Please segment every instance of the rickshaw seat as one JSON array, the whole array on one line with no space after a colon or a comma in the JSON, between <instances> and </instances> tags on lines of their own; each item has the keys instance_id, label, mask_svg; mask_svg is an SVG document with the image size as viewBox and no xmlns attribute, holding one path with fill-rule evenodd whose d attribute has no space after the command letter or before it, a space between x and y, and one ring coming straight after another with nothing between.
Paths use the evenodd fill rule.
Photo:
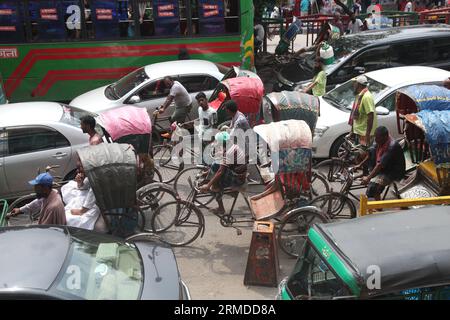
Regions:
<instances>
[{"instance_id":1,"label":"rickshaw seat","mask_svg":"<svg viewBox=\"0 0 450 320\"><path fill-rule=\"evenodd\" d=\"M279 173L279 181L283 188L286 197L290 199L296 198L301 194L307 193L310 188L310 176L305 172L295 172L291 173Z\"/></svg>"}]
</instances>

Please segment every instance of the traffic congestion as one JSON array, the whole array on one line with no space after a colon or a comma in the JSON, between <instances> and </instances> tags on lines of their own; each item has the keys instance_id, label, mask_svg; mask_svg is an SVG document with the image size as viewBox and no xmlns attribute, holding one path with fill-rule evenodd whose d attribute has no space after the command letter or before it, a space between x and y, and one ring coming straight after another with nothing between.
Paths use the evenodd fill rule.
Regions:
<instances>
[{"instance_id":1,"label":"traffic congestion","mask_svg":"<svg viewBox=\"0 0 450 320\"><path fill-rule=\"evenodd\" d=\"M450 4L444 1L312 0L299 1L247 0L116 0L20 1L0 0L0 284L0 299L133 300L450 300L450 151ZM181 305L172 315L191 315L197 309ZM263 304L264 309L276 313L272 306Z\"/></svg>"}]
</instances>

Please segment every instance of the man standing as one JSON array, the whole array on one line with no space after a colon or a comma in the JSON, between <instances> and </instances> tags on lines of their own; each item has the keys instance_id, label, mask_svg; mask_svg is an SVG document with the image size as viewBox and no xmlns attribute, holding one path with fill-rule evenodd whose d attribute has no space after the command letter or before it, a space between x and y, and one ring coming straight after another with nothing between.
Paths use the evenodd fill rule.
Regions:
<instances>
[{"instance_id":1,"label":"man standing","mask_svg":"<svg viewBox=\"0 0 450 320\"><path fill-rule=\"evenodd\" d=\"M250 126L248 121L244 114L239 111L238 112L238 107L235 101L233 100L227 100L223 105L225 109L228 114L232 119L231 118L230 130L231 128L230 136L233 137L238 135L238 129L239 129L245 132L246 130L250 129Z\"/></svg>"},{"instance_id":2,"label":"man standing","mask_svg":"<svg viewBox=\"0 0 450 320\"><path fill-rule=\"evenodd\" d=\"M170 116L170 122L184 123L186 118L192 107L192 99L185 87L178 81L174 81L171 77L168 76L164 78L164 83L167 88L171 88L169 94L166 100L160 108L158 113L162 114L173 101L175 102L175 109L174 113Z\"/></svg>"},{"instance_id":3,"label":"man standing","mask_svg":"<svg viewBox=\"0 0 450 320\"><path fill-rule=\"evenodd\" d=\"M22 213L28 214L36 212L40 212L38 224L66 225L66 219L64 205L58 192L52 188L53 184L53 177L48 173L42 173L33 180L29 181L32 186L33 184L37 199L26 205L20 208L15 208L11 213L12 216Z\"/></svg>"},{"instance_id":4,"label":"man standing","mask_svg":"<svg viewBox=\"0 0 450 320\"><path fill-rule=\"evenodd\" d=\"M351 34L355 34L360 32L362 31L363 23L361 20L356 18L355 14L352 14L350 17L350 23L349 21L347 32Z\"/></svg>"},{"instance_id":5,"label":"man standing","mask_svg":"<svg viewBox=\"0 0 450 320\"><path fill-rule=\"evenodd\" d=\"M185 123L181 126L184 128L190 127L197 121L199 121L199 125L197 129L198 131L199 139L204 143L209 143L213 137L212 130L215 125L217 125L217 114L216 110L210 107L206 96L204 92L199 92L195 98L199 106L198 110L199 118Z\"/></svg>"},{"instance_id":6,"label":"man standing","mask_svg":"<svg viewBox=\"0 0 450 320\"><path fill-rule=\"evenodd\" d=\"M95 128L96 124L96 120L91 116L87 115L89 116L84 116L80 118L82 132L85 133L89 134L89 144L92 145L97 145L103 142L101 136L96 132Z\"/></svg>"},{"instance_id":7,"label":"man standing","mask_svg":"<svg viewBox=\"0 0 450 320\"><path fill-rule=\"evenodd\" d=\"M357 77L354 81L353 86L356 97L350 114L349 123L352 127L351 132L352 137L356 136L356 142L366 146L370 146L375 129L377 126L377 120L373 96L368 89L368 81L366 77L362 75Z\"/></svg>"},{"instance_id":8,"label":"man standing","mask_svg":"<svg viewBox=\"0 0 450 320\"><path fill-rule=\"evenodd\" d=\"M362 178L362 183L368 185L366 193L367 197L377 200L381 200L381 195L385 187L394 181L399 181L405 176L405 160L403 150L399 143L389 135L388 129L382 125L375 130L375 143L369 150L369 152L365 159L359 166L363 165L368 160L371 171L369 175Z\"/></svg>"}]
</instances>

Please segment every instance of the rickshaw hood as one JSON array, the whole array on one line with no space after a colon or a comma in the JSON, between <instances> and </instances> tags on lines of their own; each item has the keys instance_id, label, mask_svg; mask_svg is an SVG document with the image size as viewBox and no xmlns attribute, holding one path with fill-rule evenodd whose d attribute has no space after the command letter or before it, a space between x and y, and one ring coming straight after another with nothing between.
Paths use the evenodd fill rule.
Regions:
<instances>
[{"instance_id":1,"label":"rickshaw hood","mask_svg":"<svg viewBox=\"0 0 450 320\"><path fill-rule=\"evenodd\" d=\"M228 90L231 98L237 103L239 111L243 113L255 113L259 112L260 107L261 103L264 93L264 86L262 82L259 78L237 77L238 78L233 78L222 81L222 83Z\"/></svg>"},{"instance_id":2,"label":"rickshaw hood","mask_svg":"<svg viewBox=\"0 0 450 320\"><path fill-rule=\"evenodd\" d=\"M437 111L450 110L450 90L444 87L436 85L414 85L398 90L399 94L404 94L411 98L416 104L419 111L426 110L432 110Z\"/></svg>"}]
</instances>

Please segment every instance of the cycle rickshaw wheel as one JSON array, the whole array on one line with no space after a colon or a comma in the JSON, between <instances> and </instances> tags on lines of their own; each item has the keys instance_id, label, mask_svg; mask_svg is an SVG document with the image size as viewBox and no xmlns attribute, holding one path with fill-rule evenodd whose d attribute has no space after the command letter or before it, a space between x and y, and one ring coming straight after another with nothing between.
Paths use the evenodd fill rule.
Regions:
<instances>
[{"instance_id":1,"label":"cycle rickshaw wheel","mask_svg":"<svg viewBox=\"0 0 450 320\"><path fill-rule=\"evenodd\" d=\"M179 197L184 199L188 198L194 188L193 181L195 181L197 176L202 173L209 169L209 167L202 165L198 165L193 167L187 168L181 171L176 177L174 181L174 188ZM195 202L202 206L206 206L212 202L215 198L214 194L209 193L207 194L200 194L196 197Z\"/></svg>"},{"instance_id":2,"label":"cycle rickshaw wheel","mask_svg":"<svg viewBox=\"0 0 450 320\"><path fill-rule=\"evenodd\" d=\"M342 194L335 192L330 193L322 195L316 198L311 201L310 205L318 208L331 219L350 219L356 217L356 208L353 202L346 196Z\"/></svg>"},{"instance_id":3,"label":"cycle rickshaw wheel","mask_svg":"<svg viewBox=\"0 0 450 320\"><path fill-rule=\"evenodd\" d=\"M158 145L153 147L153 157L155 165L162 177L162 182L167 183L171 183L175 178L178 173L183 169L184 165L182 161L182 157L177 157L173 154L174 148L170 145Z\"/></svg>"}]
</instances>

